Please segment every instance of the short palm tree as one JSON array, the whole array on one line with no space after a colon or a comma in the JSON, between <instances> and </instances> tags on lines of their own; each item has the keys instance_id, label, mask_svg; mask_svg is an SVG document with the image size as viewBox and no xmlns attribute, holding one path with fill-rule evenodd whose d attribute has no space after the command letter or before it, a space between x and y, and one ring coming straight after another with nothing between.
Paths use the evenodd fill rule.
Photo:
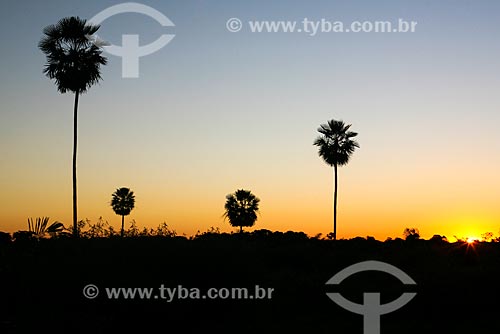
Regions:
<instances>
[{"instance_id":1,"label":"short palm tree","mask_svg":"<svg viewBox=\"0 0 500 334\"><path fill-rule=\"evenodd\" d=\"M129 215L134 208L135 204L135 197L133 192L128 188L123 187L118 189L112 194L112 198L111 205L112 208L116 214L122 216L121 231L121 236L124 237L124 216Z\"/></svg>"},{"instance_id":2,"label":"short palm tree","mask_svg":"<svg viewBox=\"0 0 500 334\"><path fill-rule=\"evenodd\" d=\"M48 26L43 30L44 36L40 41L38 46L48 59L43 71L48 78L54 79L58 90L61 93L71 92L75 94L73 122L73 163L72 172L73 194L73 232L75 237L78 237L77 214L77 176L76 172L77 146L77 116L79 95L84 93L101 79L100 70L100 65L105 65L107 62L106 58L101 55L102 50L90 41L87 36L93 35L99 28L99 26L90 25L84 20L77 17L68 17L60 20L57 24Z\"/></svg>"},{"instance_id":3,"label":"short palm tree","mask_svg":"<svg viewBox=\"0 0 500 334\"><path fill-rule=\"evenodd\" d=\"M352 154L356 148L359 148L359 144L351 138L358 136L356 132L349 131L351 125L346 125L342 120L330 120L326 124L322 124L317 130L322 134L314 141L314 145L319 146L319 154L328 165L333 166L334 170L334 201L333 199L334 214L333 239L336 240L337 234L337 189L338 185L337 168L347 164Z\"/></svg>"},{"instance_id":4,"label":"short palm tree","mask_svg":"<svg viewBox=\"0 0 500 334\"><path fill-rule=\"evenodd\" d=\"M252 227L257 219L257 214L259 210L259 205L260 199L249 191L241 189L232 194L226 196L225 210L224 217L228 219L230 224L235 227L240 227L240 233L243 233L243 227Z\"/></svg>"},{"instance_id":5,"label":"short palm tree","mask_svg":"<svg viewBox=\"0 0 500 334\"><path fill-rule=\"evenodd\" d=\"M33 218L28 218L28 231L37 237L44 237L47 233L53 236L59 235L65 232L65 226L60 222L55 222L49 225L49 217L37 217L35 221Z\"/></svg>"}]
</instances>

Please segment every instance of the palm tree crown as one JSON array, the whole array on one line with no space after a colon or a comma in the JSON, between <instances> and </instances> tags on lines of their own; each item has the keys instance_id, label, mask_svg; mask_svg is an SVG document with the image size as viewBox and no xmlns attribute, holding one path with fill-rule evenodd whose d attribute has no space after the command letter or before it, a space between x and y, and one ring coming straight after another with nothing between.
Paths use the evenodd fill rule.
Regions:
<instances>
[{"instance_id":1,"label":"palm tree crown","mask_svg":"<svg viewBox=\"0 0 500 334\"><path fill-rule=\"evenodd\" d=\"M135 202L135 196L133 192L128 188L123 187L116 190L112 195L112 199L111 204L112 208L117 215L124 216L129 215L134 208Z\"/></svg>"},{"instance_id":2,"label":"palm tree crown","mask_svg":"<svg viewBox=\"0 0 500 334\"><path fill-rule=\"evenodd\" d=\"M350 125L346 125L343 121L333 120L329 120L327 124L323 124L317 129L322 135L315 140L314 145L319 146L319 155L323 158L325 162L331 166L335 165L340 166L346 165L349 161L350 157L357 147L359 149L359 144L350 138L357 136L356 132L349 131Z\"/></svg>"},{"instance_id":3,"label":"palm tree crown","mask_svg":"<svg viewBox=\"0 0 500 334\"><path fill-rule=\"evenodd\" d=\"M78 17L68 17L60 20L57 24L48 26L42 31L45 35L39 43L39 47L43 53L47 55L47 63L43 71L50 79L54 79L58 89L62 93L69 91L82 93L87 91L91 86L95 84L101 79L100 70L100 65L106 65L107 59L101 55L102 50L94 44L88 37L96 32L100 26L91 25L87 24L85 20Z\"/></svg>"},{"instance_id":4,"label":"palm tree crown","mask_svg":"<svg viewBox=\"0 0 500 334\"><path fill-rule=\"evenodd\" d=\"M225 211L224 217L228 218L230 224L235 227L240 227L240 233L243 227L252 227L257 219L257 214L259 210L259 205L260 199L249 191L241 189L234 193L226 196Z\"/></svg>"}]
</instances>

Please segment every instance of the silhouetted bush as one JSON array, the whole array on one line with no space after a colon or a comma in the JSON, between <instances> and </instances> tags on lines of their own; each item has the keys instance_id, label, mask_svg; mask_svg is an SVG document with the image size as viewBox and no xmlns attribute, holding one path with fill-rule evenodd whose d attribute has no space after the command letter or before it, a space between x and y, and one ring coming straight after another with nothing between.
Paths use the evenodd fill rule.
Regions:
<instances>
[{"instance_id":1,"label":"silhouetted bush","mask_svg":"<svg viewBox=\"0 0 500 334\"><path fill-rule=\"evenodd\" d=\"M103 238L112 237L118 235L115 231L113 227L109 225L108 221L103 221L102 217L101 216L94 225L90 220L87 219L83 222L85 223L80 229L80 236L84 238Z\"/></svg>"},{"instance_id":2,"label":"silhouetted bush","mask_svg":"<svg viewBox=\"0 0 500 334\"><path fill-rule=\"evenodd\" d=\"M448 241L446 237L445 236L437 235L437 234L435 235L429 239L430 242L436 244L441 244L448 243Z\"/></svg>"},{"instance_id":3,"label":"silhouetted bush","mask_svg":"<svg viewBox=\"0 0 500 334\"><path fill-rule=\"evenodd\" d=\"M13 237L14 241L17 242L22 242L34 240L36 235L34 232L28 231L16 231L18 232L14 232Z\"/></svg>"},{"instance_id":4,"label":"silhouetted bush","mask_svg":"<svg viewBox=\"0 0 500 334\"><path fill-rule=\"evenodd\" d=\"M486 232L482 234L481 235L481 240L487 242L495 240L494 235L494 233L492 232Z\"/></svg>"},{"instance_id":5,"label":"silhouetted bush","mask_svg":"<svg viewBox=\"0 0 500 334\"><path fill-rule=\"evenodd\" d=\"M410 241L416 240L420 238L420 235L418 229L414 228L406 228L403 233L403 235L405 238L405 240Z\"/></svg>"},{"instance_id":6,"label":"silhouetted bush","mask_svg":"<svg viewBox=\"0 0 500 334\"><path fill-rule=\"evenodd\" d=\"M10 233L4 232L0 232L0 244L7 244L11 242L12 241Z\"/></svg>"}]
</instances>

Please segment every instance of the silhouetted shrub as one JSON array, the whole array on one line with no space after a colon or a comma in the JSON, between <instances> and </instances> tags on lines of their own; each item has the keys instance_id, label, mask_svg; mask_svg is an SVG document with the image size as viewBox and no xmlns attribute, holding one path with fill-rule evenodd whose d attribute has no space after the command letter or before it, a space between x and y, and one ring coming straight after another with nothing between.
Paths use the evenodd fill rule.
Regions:
<instances>
[{"instance_id":1,"label":"silhouetted shrub","mask_svg":"<svg viewBox=\"0 0 500 334\"><path fill-rule=\"evenodd\" d=\"M481 234L481 237L482 241L488 242L493 240L495 239L494 237L494 233L492 232L488 232Z\"/></svg>"},{"instance_id":2,"label":"silhouetted shrub","mask_svg":"<svg viewBox=\"0 0 500 334\"><path fill-rule=\"evenodd\" d=\"M0 232L0 244L7 244L11 242L11 237L10 233L4 232Z\"/></svg>"},{"instance_id":3,"label":"silhouetted shrub","mask_svg":"<svg viewBox=\"0 0 500 334\"><path fill-rule=\"evenodd\" d=\"M435 244L439 244L446 243L448 242L447 238L444 236L439 235L435 234L429 241Z\"/></svg>"},{"instance_id":4,"label":"silhouetted shrub","mask_svg":"<svg viewBox=\"0 0 500 334\"><path fill-rule=\"evenodd\" d=\"M169 237L173 237L177 236L177 234L175 230L171 230L168 226L166 222L164 222L158 226L155 230L151 230L151 234L154 236ZM219 228L215 229L211 228L218 233L220 233Z\"/></svg>"},{"instance_id":5,"label":"silhouetted shrub","mask_svg":"<svg viewBox=\"0 0 500 334\"><path fill-rule=\"evenodd\" d=\"M14 241L17 242L21 242L33 240L35 239L35 233L30 231L16 231L18 232L14 232L13 237Z\"/></svg>"},{"instance_id":6,"label":"silhouetted shrub","mask_svg":"<svg viewBox=\"0 0 500 334\"><path fill-rule=\"evenodd\" d=\"M258 238L260 238L269 237L273 235L273 232L269 230L265 229L258 229L260 230L256 230L251 234L254 236Z\"/></svg>"},{"instance_id":7,"label":"silhouetted shrub","mask_svg":"<svg viewBox=\"0 0 500 334\"><path fill-rule=\"evenodd\" d=\"M284 237L290 240L299 241L304 241L309 239L307 235L303 232L301 232L287 231L286 233L285 231Z\"/></svg>"},{"instance_id":8,"label":"silhouetted shrub","mask_svg":"<svg viewBox=\"0 0 500 334\"><path fill-rule=\"evenodd\" d=\"M334 240L335 238L335 234L332 232L331 232L327 234L326 237L327 240Z\"/></svg>"},{"instance_id":9,"label":"silhouetted shrub","mask_svg":"<svg viewBox=\"0 0 500 334\"><path fill-rule=\"evenodd\" d=\"M406 228L403 233L403 235L405 238L405 240L409 241L416 240L420 238L420 235L418 229L414 228Z\"/></svg>"},{"instance_id":10,"label":"silhouetted shrub","mask_svg":"<svg viewBox=\"0 0 500 334\"><path fill-rule=\"evenodd\" d=\"M113 227L109 225L108 221L103 221L102 217L100 217L95 224L92 224L90 220L86 219L84 227L88 227L83 232L81 228L80 233L81 237L88 238L102 238L111 237L117 235Z\"/></svg>"}]
</instances>

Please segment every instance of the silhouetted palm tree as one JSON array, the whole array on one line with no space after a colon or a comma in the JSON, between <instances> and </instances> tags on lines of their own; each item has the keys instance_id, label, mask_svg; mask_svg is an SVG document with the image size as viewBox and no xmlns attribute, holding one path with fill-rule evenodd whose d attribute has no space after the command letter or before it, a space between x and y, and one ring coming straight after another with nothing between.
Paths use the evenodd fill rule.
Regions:
<instances>
[{"instance_id":1,"label":"silhouetted palm tree","mask_svg":"<svg viewBox=\"0 0 500 334\"><path fill-rule=\"evenodd\" d=\"M133 192L128 188L123 187L116 190L112 195L112 199L111 204L112 208L116 214L122 216L121 233L122 238L124 235L124 216L129 215L132 209L134 209L135 201L135 197Z\"/></svg>"},{"instance_id":2,"label":"silhouetted palm tree","mask_svg":"<svg viewBox=\"0 0 500 334\"><path fill-rule=\"evenodd\" d=\"M75 94L74 106L73 153L73 171L72 175L73 191L73 233L76 238L78 236L77 219L77 191L76 168L77 146L77 116L79 95L86 92L91 86L95 84L101 79L100 70L100 65L104 65L108 62L105 57L101 56L102 50L91 42L87 37L94 34L99 28L99 26L87 25L85 20L75 17L62 18L56 25L47 26L43 31L45 36L41 39L38 46L48 59L43 71L49 79L54 79L58 90L61 94L69 91Z\"/></svg>"},{"instance_id":3,"label":"silhouetted palm tree","mask_svg":"<svg viewBox=\"0 0 500 334\"><path fill-rule=\"evenodd\" d=\"M334 222L333 239L336 240L337 232L337 188L338 186L337 171L338 166L346 165L349 161L351 155L359 145L356 141L352 140L353 137L358 136L356 132L349 131L350 125L346 125L343 121L331 120L326 123L328 124L322 124L317 130L322 134L314 141L314 145L319 146L319 154L327 164L334 167L334 198L333 202L334 212Z\"/></svg>"},{"instance_id":4,"label":"silhouetted palm tree","mask_svg":"<svg viewBox=\"0 0 500 334\"><path fill-rule=\"evenodd\" d=\"M226 196L225 210L224 217L228 218L231 225L235 227L240 227L240 233L242 233L242 227L252 227L257 219L257 215L259 208L260 199L258 198L249 191L241 189L232 194Z\"/></svg>"}]
</instances>

